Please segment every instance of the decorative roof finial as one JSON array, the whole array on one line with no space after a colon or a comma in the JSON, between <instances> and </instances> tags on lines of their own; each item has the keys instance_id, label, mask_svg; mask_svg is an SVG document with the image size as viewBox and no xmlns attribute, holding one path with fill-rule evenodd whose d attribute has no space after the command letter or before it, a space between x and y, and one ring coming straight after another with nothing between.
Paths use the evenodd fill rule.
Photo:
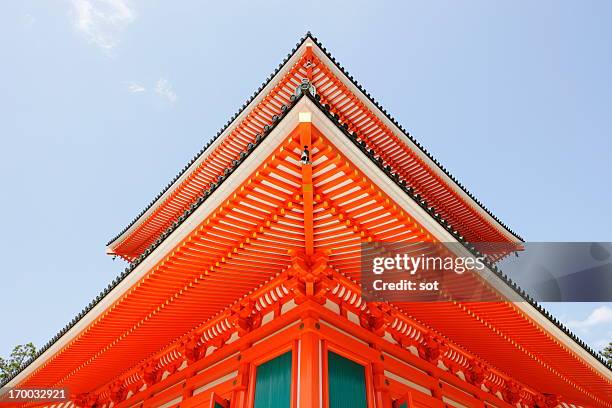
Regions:
<instances>
[{"instance_id":1,"label":"decorative roof finial","mask_svg":"<svg viewBox=\"0 0 612 408\"><path fill-rule=\"evenodd\" d=\"M316 89L310 82L306 77L301 80L301 84L297 87L295 91L295 95L298 96L303 93L310 93L313 97L316 96Z\"/></svg>"}]
</instances>

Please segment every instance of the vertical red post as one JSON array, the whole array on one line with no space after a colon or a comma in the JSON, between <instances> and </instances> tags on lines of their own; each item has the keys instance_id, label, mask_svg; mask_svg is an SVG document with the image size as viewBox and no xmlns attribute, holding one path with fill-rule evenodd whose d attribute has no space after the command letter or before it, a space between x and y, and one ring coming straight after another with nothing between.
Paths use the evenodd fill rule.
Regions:
<instances>
[{"instance_id":1,"label":"vertical red post","mask_svg":"<svg viewBox=\"0 0 612 408\"><path fill-rule=\"evenodd\" d=\"M243 408L247 407L247 401L248 397L247 393L251 368L251 364L245 362L241 362L238 368L238 372L234 384L231 400L231 408ZM248 348L245 348L240 351L244 351Z\"/></svg>"},{"instance_id":2,"label":"vertical red post","mask_svg":"<svg viewBox=\"0 0 612 408\"><path fill-rule=\"evenodd\" d=\"M379 362L374 362L372 365L373 380L375 403L375 407L380 408L390 408L392 407L388 384L384 374L384 365Z\"/></svg>"},{"instance_id":3,"label":"vertical red post","mask_svg":"<svg viewBox=\"0 0 612 408\"><path fill-rule=\"evenodd\" d=\"M316 318L312 316L307 316L303 318L301 325L303 332L300 337L299 342L299 355L298 384L298 408L315 408L321 406L320 373L321 366L320 339L317 333L317 325L319 324Z\"/></svg>"}]
</instances>

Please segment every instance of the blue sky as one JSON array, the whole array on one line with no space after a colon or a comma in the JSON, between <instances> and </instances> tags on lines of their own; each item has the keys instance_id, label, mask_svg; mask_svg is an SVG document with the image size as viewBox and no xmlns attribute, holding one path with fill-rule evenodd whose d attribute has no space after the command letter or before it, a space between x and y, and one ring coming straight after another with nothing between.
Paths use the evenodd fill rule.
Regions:
<instances>
[{"instance_id":1,"label":"blue sky","mask_svg":"<svg viewBox=\"0 0 612 408\"><path fill-rule=\"evenodd\" d=\"M0 182L2 186L0 251L2 276L0 355L6 355L15 344L32 341L41 347L125 267L104 254L105 243L128 223L217 131L263 81L307 30L312 30L344 66L469 189L507 224L529 241L612 241L610 162L612 150L612 46L612 3L605 1L565 2L559 1L443 2L302 1L169 2L136 0L27 0L0 3L0 139ZM548 308L597 349L612 338L612 304L547 304Z\"/></svg>"}]
</instances>

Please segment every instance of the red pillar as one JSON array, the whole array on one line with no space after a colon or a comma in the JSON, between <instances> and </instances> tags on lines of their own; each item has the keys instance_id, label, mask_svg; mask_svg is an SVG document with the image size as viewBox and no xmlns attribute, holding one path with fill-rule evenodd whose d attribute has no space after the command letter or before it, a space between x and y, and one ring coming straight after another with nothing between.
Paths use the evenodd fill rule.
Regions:
<instances>
[{"instance_id":1,"label":"red pillar","mask_svg":"<svg viewBox=\"0 0 612 408\"><path fill-rule=\"evenodd\" d=\"M234 382L234 388L232 393L230 408L247 408L247 403L248 395L247 395L249 380L249 373L251 367L249 363L244 362L239 364L238 371L236 378ZM242 350L243 352L246 348Z\"/></svg>"},{"instance_id":2,"label":"red pillar","mask_svg":"<svg viewBox=\"0 0 612 408\"><path fill-rule=\"evenodd\" d=\"M384 374L384 364L376 362L372 364L374 395L375 401L374 406L377 408L392 408L391 399L388 388L387 381Z\"/></svg>"},{"instance_id":3,"label":"red pillar","mask_svg":"<svg viewBox=\"0 0 612 408\"><path fill-rule=\"evenodd\" d=\"M299 356L297 408L315 408L321 406L321 385L320 370L321 366L320 339L318 335L316 326L319 324L314 317L306 316L300 324L303 331L299 339Z\"/></svg>"}]
</instances>

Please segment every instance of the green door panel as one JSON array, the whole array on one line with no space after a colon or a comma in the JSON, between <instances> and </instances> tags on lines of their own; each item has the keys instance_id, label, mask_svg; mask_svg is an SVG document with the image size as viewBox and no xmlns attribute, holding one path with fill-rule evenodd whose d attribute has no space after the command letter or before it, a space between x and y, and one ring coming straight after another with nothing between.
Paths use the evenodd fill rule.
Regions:
<instances>
[{"instance_id":1,"label":"green door panel","mask_svg":"<svg viewBox=\"0 0 612 408\"><path fill-rule=\"evenodd\" d=\"M254 408L290 408L291 388L292 362L292 353L288 352L257 367L256 374L255 397Z\"/></svg>"},{"instance_id":2,"label":"green door panel","mask_svg":"<svg viewBox=\"0 0 612 408\"><path fill-rule=\"evenodd\" d=\"M365 368L361 365L330 351L328 354L329 408L367 408L365 376Z\"/></svg>"}]
</instances>

